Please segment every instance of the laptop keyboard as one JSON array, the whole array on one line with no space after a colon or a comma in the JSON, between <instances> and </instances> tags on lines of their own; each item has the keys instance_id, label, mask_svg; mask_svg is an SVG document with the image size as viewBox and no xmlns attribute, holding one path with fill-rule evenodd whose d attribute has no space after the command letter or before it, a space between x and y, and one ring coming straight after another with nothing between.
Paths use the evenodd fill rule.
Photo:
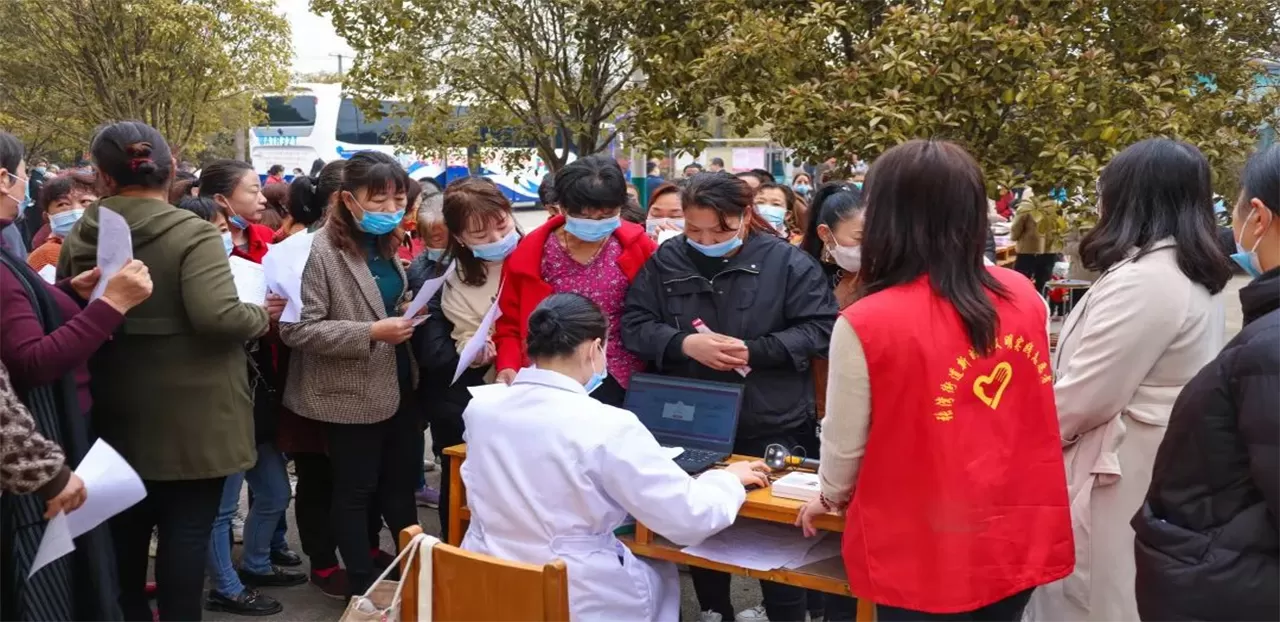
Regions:
<instances>
[{"instance_id":1,"label":"laptop keyboard","mask_svg":"<svg viewBox=\"0 0 1280 622\"><path fill-rule=\"evenodd\" d=\"M702 449L686 449L683 453L675 458L675 462L680 465L697 465L714 463L724 457L723 452L714 451Z\"/></svg>"}]
</instances>

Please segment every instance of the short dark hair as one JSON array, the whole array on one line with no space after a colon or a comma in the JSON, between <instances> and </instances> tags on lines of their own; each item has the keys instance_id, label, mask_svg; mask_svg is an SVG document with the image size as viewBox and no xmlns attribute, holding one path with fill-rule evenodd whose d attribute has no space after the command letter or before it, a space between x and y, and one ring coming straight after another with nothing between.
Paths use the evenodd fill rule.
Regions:
<instances>
[{"instance_id":1,"label":"short dark hair","mask_svg":"<svg viewBox=\"0 0 1280 622\"><path fill-rule=\"evenodd\" d=\"M724 162L722 158L716 157L712 157L709 164L716 166L724 167Z\"/></svg>"},{"instance_id":2,"label":"short dark hair","mask_svg":"<svg viewBox=\"0 0 1280 622\"><path fill-rule=\"evenodd\" d=\"M842 222L855 216L865 208L862 202L862 190L851 183L829 183L820 187L813 196L809 211L807 227L801 246L804 251L820 261L825 244L818 234L818 226L825 223L832 231Z\"/></svg>"},{"instance_id":3,"label":"short dark hair","mask_svg":"<svg viewBox=\"0 0 1280 622\"><path fill-rule=\"evenodd\" d=\"M754 191L740 178L723 171L700 174L689 179L681 189L680 195L683 208L687 211L691 208L703 208L715 210L718 214L720 226L727 228L727 217L741 217L744 226L753 232L766 232L776 236L776 230L764 220L754 208Z\"/></svg>"},{"instance_id":4,"label":"short dark hair","mask_svg":"<svg viewBox=\"0 0 1280 622\"><path fill-rule=\"evenodd\" d=\"M1242 187L1247 199L1257 198L1274 213L1280 214L1280 144L1274 144L1269 147L1254 154L1247 163L1242 174Z\"/></svg>"},{"instance_id":5,"label":"short dark hair","mask_svg":"<svg viewBox=\"0 0 1280 622\"><path fill-rule=\"evenodd\" d=\"M25 150L23 143L10 133L0 131L0 168L5 168L8 172L16 175L16 171L19 165L24 160Z\"/></svg>"},{"instance_id":6,"label":"short dark hair","mask_svg":"<svg viewBox=\"0 0 1280 622\"><path fill-rule=\"evenodd\" d=\"M605 340L607 334L608 324L606 316L596 304L589 299L576 293L560 293L551 295L538 304L529 317L526 349L530 358L542 358L557 357L572 354L581 344L597 339Z\"/></svg>"},{"instance_id":7,"label":"short dark hair","mask_svg":"<svg viewBox=\"0 0 1280 622\"><path fill-rule=\"evenodd\" d=\"M653 174L657 172L659 168L659 162L651 160L647 162L646 169L646 174Z\"/></svg>"},{"instance_id":8,"label":"short dark hair","mask_svg":"<svg viewBox=\"0 0 1280 622\"><path fill-rule=\"evenodd\" d=\"M290 185L290 195L288 203L289 212L294 221L308 227L323 218L330 204L333 195L339 188L342 182L345 160L336 160L323 166L316 176L300 176L294 179Z\"/></svg>"},{"instance_id":9,"label":"short dark hair","mask_svg":"<svg viewBox=\"0 0 1280 622\"><path fill-rule=\"evenodd\" d=\"M198 180L199 196L211 198L218 195L230 198L241 182L247 172L253 172L253 167L248 163L243 161L230 159L219 159L204 167Z\"/></svg>"},{"instance_id":10,"label":"short dark hair","mask_svg":"<svg viewBox=\"0 0 1280 622\"><path fill-rule=\"evenodd\" d=\"M180 200L177 206L178 209L189 211L194 213L202 219L209 222L213 222L215 215L220 214L226 216L226 211L214 200L210 197L202 196L196 197L187 197Z\"/></svg>"},{"instance_id":11,"label":"short dark hair","mask_svg":"<svg viewBox=\"0 0 1280 622\"><path fill-rule=\"evenodd\" d=\"M736 176L740 178L749 177L755 177L762 185L768 183L774 183L774 178L772 174L762 169L752 169L750 170L737 173Z\"/></svg>"},{"instance_id":12,"label":"short dark hair","mask_svg":"<svg viewBox=\"0 0 1280 622\"><path fill-rule=\"evenodd\" d=\"M915 139L887 150L870 168L865 187L866 219L860 277L867 295L912 282L925 274L934 293L949 301L960 317L974 349L986 356L994 348L999 320L990 294L1005 298L1009 293L985 266L983 261L988 225L988 207L983 172L975 160L961 146L945 141Z\"/></svg>"},{"instance_id":13,"label":"short dark hair","mask_svg":"<svg viewBox=\"0 0 1280 622\"><path fill-rule=\"evenodd\" d=\"M558 205L559 198L556 192L555 185L556 174L552 173L547 173L543 178L538 188L538 193L539 201L543 206L552 205Z\"/></svg>"},{"instance_id":14,"label":"short dark hair","mask_svg":"<svg viewBox=\"0 0 1280 622\"><path fill-rule=\"evenodd\" d=\"M278 164L275 164L270 167L268 171L268 175L276 175L281 173L285 170L283 166Z\"/></svg>"},{"instance_id":15,"label":"short dark hair","mask_svg":"<svg viewBox=\"0 0 1280 622\"><path fill-rule=\"evenodd\" d=\"M697 162L693 162L684 166L682 170L686 171L691 168L695 169L698 171L704 170L701 164Z\"/></svg>"},{"instance_id":16,"label":"short dark hair","mask_svg":"<svg viewBox=\"0 0 1280 622\"><path fill-rule=\"evenodd\" d=\"M91 173L84 173L77 171L73 171L55 177L45 182L40 189L36 202L37 208L40 213L47 213L49 205L70 195L74 192L89 193L96 194L96 177Z\"/></svg>"},{"instance_id":17,"label":"short dark hair","mask_svg":"<svg viewBox=\"0 0 1280 622\"><path fill-rule=\"evenodd\" d=\"M168 185L173 167L173 159L169 146L161 134L154 128L140 121L124 121L100 127L91 142L90 151L98 170L116 183L119 188L133 186L151 189L163 188Z\"/></svg>"},{"instance_id":18,"label":"short dark hair","mask_svg":"<svg viewBox=\"0 0 1280 622\"><path fill-rule=\"evenodd\" d=\"M1090 271L1104 272L1117 263L1128 258L1132 249L1138 248L1138 258L1148 253L1158 241L1174 238L1177 265L1186 277L1216 294L1222 290L1231 276L1230 265L1216 242L1210 166L1197 148L1187 143L1159 137L1135 143L1113 158L1103 169L1098 182L1100 193L1100 216L1097 224L1080 242L1079 251L1082 262Z\"/></svg>"},{"instance_id":19,"label":"short dark hair","mask_svg":"<svg viewBox=\"0 0 1280 622\"><path fill-rule=\"evenodd\" d=\"M626 180L618 163L608 156L597 154L578 159L564 167L556 174L555 187L561 209L568 215L577 216L589 209L621 209L627 200Z\"/></svg>"}]
</instances>

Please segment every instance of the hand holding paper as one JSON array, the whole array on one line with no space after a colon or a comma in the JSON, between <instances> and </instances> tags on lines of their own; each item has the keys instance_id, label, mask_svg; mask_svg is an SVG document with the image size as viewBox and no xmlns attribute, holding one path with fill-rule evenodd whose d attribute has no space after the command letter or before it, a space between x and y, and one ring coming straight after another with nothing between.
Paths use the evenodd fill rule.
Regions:
<instances>
[{"instance_id":1,"label":"hand holding paper","mask_svg":"<svg viewBox=\"0 0 1280 622\"><path fill-rule=\"evenodd\" d=\"M456 268L456 262L450 265L443 274L437 277L427 280L419 290L406 308L403 317L416 318L426 307L431 298L442 288L447 278Z\"/></svg>"},{"instance_id":2,"label":"hand holding paper","mask_svg":"<svg viewBox=\"0 0 1280 622\"><path fill-rule=\"evenodd\" d=\"M99 206L99 228L97 250L97 265L101 271L101 276L89 299L94 300L103 294L111 277L121 270L133 258L131 234L127 221L117 213L107 208Z\"/></svg>"},{"instance_id":3,"label":"hand holding paper","mask_svg":"<svg viewBox=\"0 0 1280 622\"><path fill-rule=\"evenodd\" d=\"M501 298L501 287L500 287L495 301L485 315L472 338L467 342L460 354L459 361L450 385L455 383L462 374L491 342L489 338L491 330L496 320L502 313L496 300Z\"/></svg>"},{"instance_id":4,"label":"hand holding paper","mask_svg":"<svg viewBox=\"0 0 1280 622\"><path fill-rule=\"evenodd\" d=\"M267 283L263 266L240 257L231 256L229 260L231 271L238 296L242 302L266 306Z\"/></svg>"}]
</instances>

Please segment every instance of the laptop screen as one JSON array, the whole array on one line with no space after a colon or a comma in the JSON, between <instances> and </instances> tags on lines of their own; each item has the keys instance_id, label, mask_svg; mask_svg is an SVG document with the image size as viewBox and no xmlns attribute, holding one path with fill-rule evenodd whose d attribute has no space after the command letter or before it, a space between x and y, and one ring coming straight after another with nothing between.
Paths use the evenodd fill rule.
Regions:
<instances>
[{"instance_id":1,"label":"laptop screen","mask_svg":"<svg viewBox=\"0 0 1280 622\"><path fill-rule=\"evenodd\" d=\"M645 374L632 375L624 407L634 413L662 445L719 451L731 453L736 431L743 392L742 385Z\"/></svg>"}]
</instances>

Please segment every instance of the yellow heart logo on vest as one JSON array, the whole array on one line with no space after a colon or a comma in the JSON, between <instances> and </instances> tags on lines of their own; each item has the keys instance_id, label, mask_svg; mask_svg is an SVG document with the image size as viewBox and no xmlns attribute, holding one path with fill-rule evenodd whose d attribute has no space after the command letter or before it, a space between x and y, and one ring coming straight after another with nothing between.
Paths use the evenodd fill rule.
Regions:
<instances>
[{"instance_id":1,"label":"yellow heart logo on vest","mask_svg":"<svg viewBox=\"0 0 1280 622\"><path fill-rule=\"evenodd\" d=\"M1012 378L1012 366L1007 362L1000 362L993 370L991 374L978 377L973 384L973 392L982 402L993 409L997 408L1004 392ZM990 396L987 392L988 387L994 388L994 392Z\"/></svg>"}]
</instances>

